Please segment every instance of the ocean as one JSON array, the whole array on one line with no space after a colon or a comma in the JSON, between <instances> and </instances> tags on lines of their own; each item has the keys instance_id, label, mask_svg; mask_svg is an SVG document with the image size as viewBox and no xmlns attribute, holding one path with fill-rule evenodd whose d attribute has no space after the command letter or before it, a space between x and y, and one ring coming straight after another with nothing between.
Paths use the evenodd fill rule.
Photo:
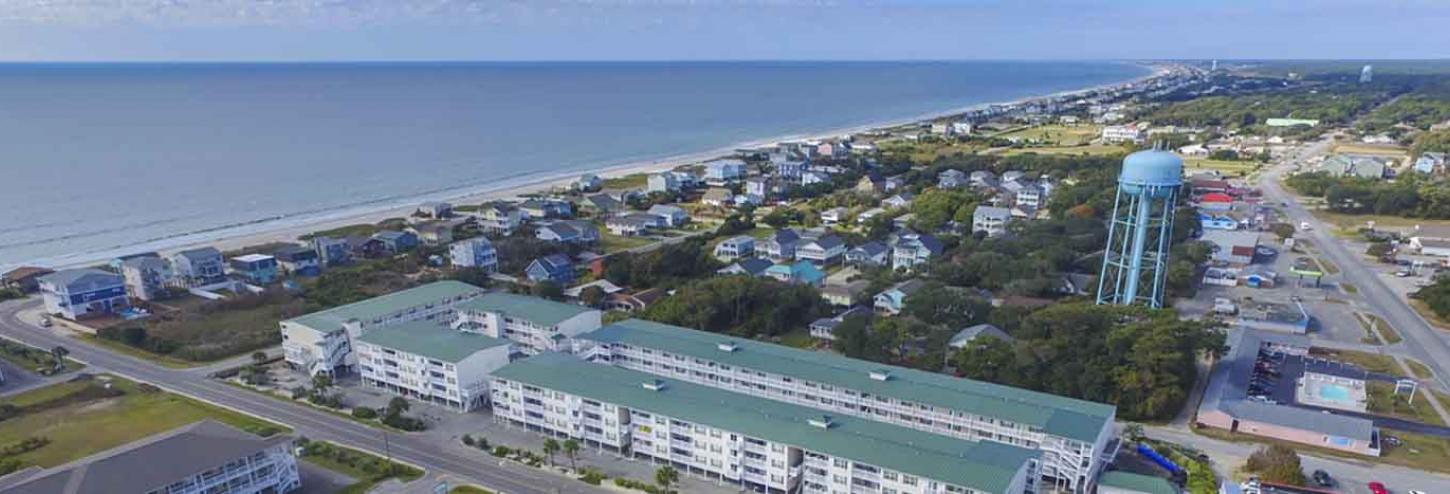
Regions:
<instances>
[{"instance_id":1,"label":"ocean","mask_svg":"<svg viewBox=\"0 0 1450 494\"><path fill-rule=\"evenodd\" d=\"M29 263L50 265L138 249L153 249L368 210L534 180L541 177L690 154L781 136L806 135L1123 81L1148 74L1145 67L1115 62L731 62L284 64L0 64L0 267Z\"/></svg>"}]
</instances>

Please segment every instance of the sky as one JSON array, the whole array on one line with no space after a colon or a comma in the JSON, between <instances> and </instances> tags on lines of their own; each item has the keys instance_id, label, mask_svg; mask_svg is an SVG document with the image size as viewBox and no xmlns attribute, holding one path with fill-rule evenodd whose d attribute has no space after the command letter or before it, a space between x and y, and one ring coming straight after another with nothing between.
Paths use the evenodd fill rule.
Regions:
<instances>
[{"instance_id":1,"label":"sky","mask_svg":"<svg viewBox=\"0 0 1450 494\"><path fill-rule=\"evenodd\" d=\"M1450 58L1450 1L1444 0L815 0L0 0L0 61L344 61L373 60L795 60L1124 59L1305 59Z\"/></svg>"}]
</instances>

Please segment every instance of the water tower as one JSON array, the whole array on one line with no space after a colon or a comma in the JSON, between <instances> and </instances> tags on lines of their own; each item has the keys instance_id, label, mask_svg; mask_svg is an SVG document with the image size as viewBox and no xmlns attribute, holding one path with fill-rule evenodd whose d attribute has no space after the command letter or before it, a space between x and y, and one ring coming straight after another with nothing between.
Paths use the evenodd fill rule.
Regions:
<instances>
[{"instance_id":1,"label":"water tower","mask_svg":"<svg viewBox=\"0 0 1450 494\"><path fill-rule=\"evenodd\" d=\"M1164 281L1171 242L1176 197L1182 181L1182 160L1171 152L1155 149L1132 153L1123 160L1099 281L1097 303L1124 305L1142 302L1153 308L1161 308L1163 304Z\"/></svg>"}]
</instances>

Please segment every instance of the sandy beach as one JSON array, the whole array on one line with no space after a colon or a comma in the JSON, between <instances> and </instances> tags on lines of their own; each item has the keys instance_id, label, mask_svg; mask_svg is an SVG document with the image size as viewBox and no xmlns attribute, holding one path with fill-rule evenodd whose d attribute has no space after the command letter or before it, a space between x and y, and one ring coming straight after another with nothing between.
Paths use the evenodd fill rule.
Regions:
<instances>
[{"instance_id":1,"label":"sandy beach","mask_svg":"<svg viewBox=\"0 0 1450 494\"><path fill-rule=\"evenodd\" d=\"M993 105L1013 105L1044 98L1066 96L1137 83L1163 75L1170 70L1165 65L1149 65L1150 73L1131 80L1009 101L979 104L899 119L822 132L781 136L736 144L706 151L632 162L590 170L575 170L524 177L470 190L456 190L416 196L351 207L325 213L257 223L96 251L58 255L38 264L53 268L79 267L104 262L121 255L149 251L165 254L197 247L212 246L224 251L271 243L294 242L300 237L313 232L407 216L422 202L445 201L457 204L476 204L488 201L514 198L533 193L547 192L557 187L565 187L582 174L593 173L605 179L659 171L730 155L737 149L765 146L780 142L830 138L907 125L961 114Z\"/></svg>"}]
</instances>

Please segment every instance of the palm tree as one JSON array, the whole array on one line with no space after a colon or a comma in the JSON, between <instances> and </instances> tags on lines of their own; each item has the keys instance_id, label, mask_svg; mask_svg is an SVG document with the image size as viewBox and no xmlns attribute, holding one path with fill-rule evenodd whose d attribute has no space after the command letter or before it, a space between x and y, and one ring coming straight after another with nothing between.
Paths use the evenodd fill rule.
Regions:
<instances>
[{"instance_id":1,"label":"palm tree","mask_svg":"<svg viewBox=\"0 0 1450 494\"><path fill-rule=\"evenodd\" d=\"M386 415L396 417L409 410L410 406L409 402L403 397L394 397L389 401L387 406Z\"/></svg>"},{"instance_id":2,"label":"palm tree","mask_svg":"<svg viewBox=\"0 0 1450 494\"><path fill-rule=\"evenodd\" d=\"M257 351L251 354L251 359L254 365L260 365L264 363L268 359L268 355L262 351Z\"/></svg>"},{"instance_id":3,"label":"palm tree","mask_svg":"<svg viewBox=\"0 0 1450 494\"><path fill-rule=\"evenodd\" d=\"M312 377L312 384L314 392L318 394L321 394L331 387L333 383L332 377L325 374L319 374Z\"/></svg>"},{"instance_id":4,"label":"palm tree","mask_svg":"<svg viewBox=\"0 0 1450 494\"><path fill-rule=\"evenodd\" d=\"M52 349L51 353L54 359L53 370L57 373L65 369L64 359L70 352L66 347L57 345Z\"/></svg>"},{"instance_id":5,"label":"palm tree","mask_svg":"<svg viewBox=\"0 0 1450 494\"><path fill-rule=\"evenodd\" d=\"M576 462L576 458L580 448L579 442L574 439L568 439L563 443L562 448L563 453L569 458L571 465L571 470L577 470Z\"/></svg>"},{"instance_id":6,"label":"palm tree","mask_svg":"<svg viewBox=\"0 0 1450 494\"><path fill-rule=\"evenodd\" d=\"M560 445L558 441L552 438L547 438L543 445L543 452L547 455L550 466L553 465L552 459L555 453L557 453L560 449Z\"/></svg>"},{"instance_id":7,"label":"palm tree","mask_svg":"<svg viewBox=\"0 0 1450 494\"><path fill-rule=\"evenodd\" d=\"M658 483L666 493L670 492L669 487L679 480L679 472L670 466L663 466L656 471L655 478L656 483Z\"/></svg>"}]
</instances>

